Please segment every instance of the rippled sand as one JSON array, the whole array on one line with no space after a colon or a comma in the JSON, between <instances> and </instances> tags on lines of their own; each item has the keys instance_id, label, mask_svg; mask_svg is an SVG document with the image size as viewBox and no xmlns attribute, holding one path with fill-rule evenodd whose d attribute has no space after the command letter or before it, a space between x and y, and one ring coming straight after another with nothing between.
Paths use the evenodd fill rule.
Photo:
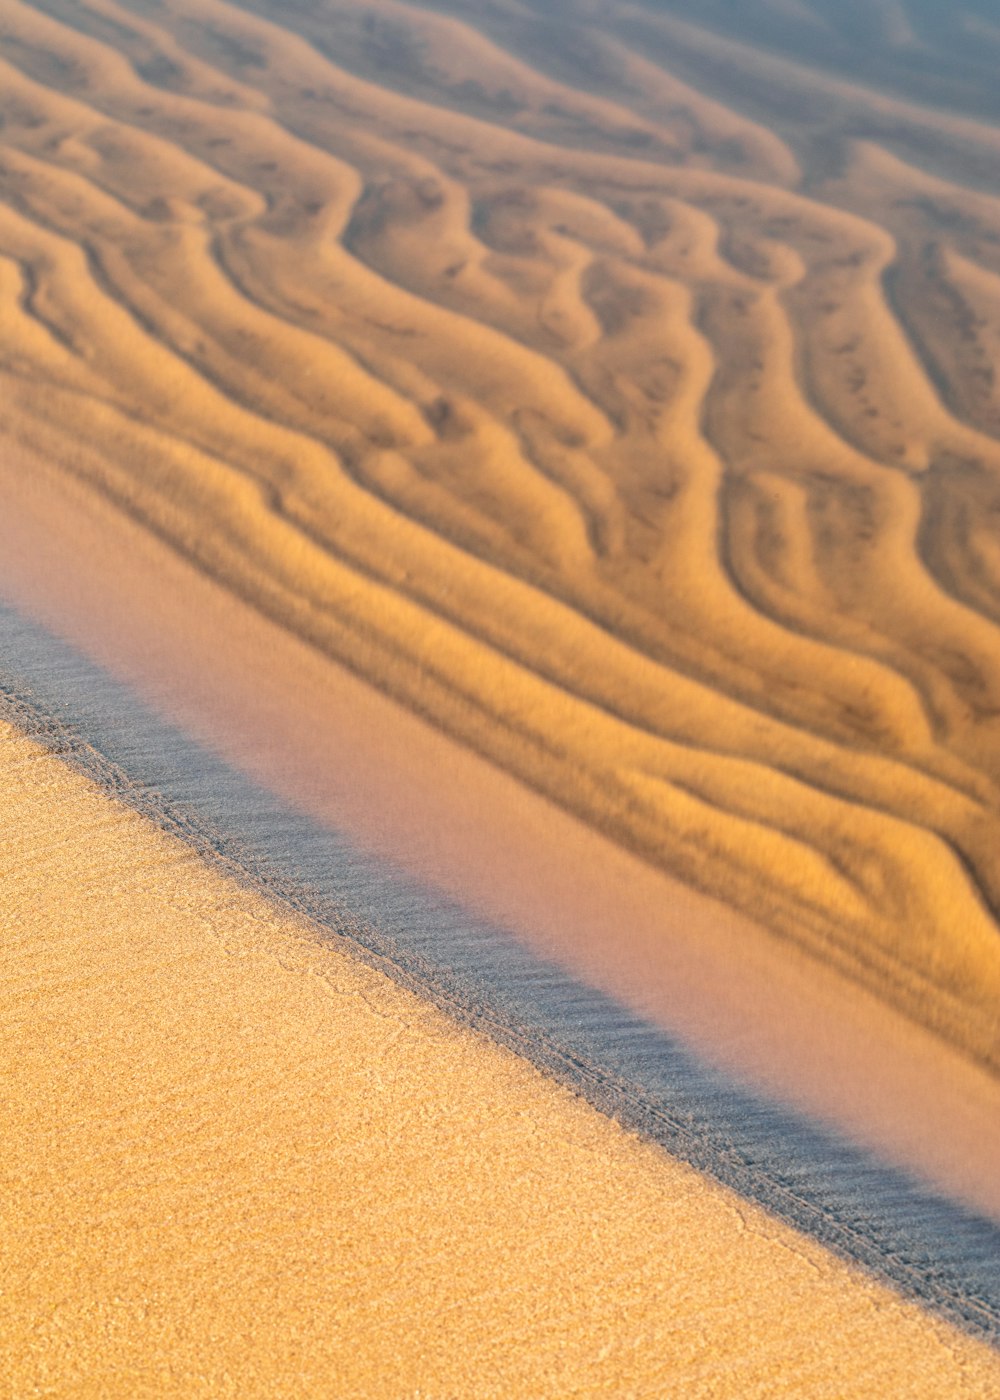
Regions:
<instances>
[{"instance_id":1,"label":"rippled sand","mask_svg":"<svg viewBox=\"0 0 1000 1400\"><path fill-rule=\"evenodd\" d=\"M986 21L907 19L909 6L874 6L861 49L839 7L766 7L729 37L658 10L570 2L554 14L504 1L449 13L398 3L232 4L219 0L2 0L0 251L2 427L130 515L255 607L632 851L761 922L996 1069L1000 996L998 813L1000 412L992 373L1000 320L1000 205L993 193L1000 138L983 65L999 39ZM879 93L839 74L880 63L893 88ZM920 79L933 40L938 80ZM926 89L949 111L919 105Z\"/></svg>"},{"instance_id":2,"label":"rippled sand","mask_svg":"<svg viewBox=\"0 0 1000 1400\"><path fill-rule=\"evenodd\" d=\"M523 1063L335 949L318 943L310 926L199 861L188 849L3 722L0 726L4 898L2 1064L18 1094L3 1098L0 1190L4 1267L0 1330L3 1396L524 1396L659 1395L759 1397L991 1396L1000 1382L997 1355L893 1296L800 1235L631 1136Z\"/></svg>"},{"instance_id":3,"label":"rippled sand","mask_svg":"<svg viewBox=\"0 0 1000 1400\"><path fill-rule=\"evenodd\" d=\"M751 6L591 0L442 0L0 0L0 594L72 641L281 798L459 898L705 1054L996 1219L1000 1075L1000 356L1000 27L965 2L761 0ZM518 1063L341 957L5 730L16 938L9 944L25 1097L14 1104L14 1312L20 1386L58 1384L147 1393L284 1393L348 1376L357 1393L375 1393L375 1355L397 1362L400 1391L495 1393L606 1394L606 1378L658 1395L677 1366L688 1394L947 1394L997 1383L981 1352L584 1109Z\"/></svg>"}]
</instances>

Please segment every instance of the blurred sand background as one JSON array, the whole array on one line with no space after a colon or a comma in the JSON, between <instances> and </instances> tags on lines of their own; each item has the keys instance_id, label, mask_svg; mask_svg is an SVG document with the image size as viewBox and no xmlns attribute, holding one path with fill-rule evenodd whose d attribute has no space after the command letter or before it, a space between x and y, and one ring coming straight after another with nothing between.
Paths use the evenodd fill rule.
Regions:
<instances>
[{"instance_id":1,"label":"blurred sand background","mask_svg":"<svg viewBox=\"0 0 1000 1400\"><path fill-rule=\"evenodd\" d=\"M7 1093L0 1108L1 1396L356 1397L666 1396L705 1397L991 1397L1000 1385L997 1354L871 1282L812 1242L624 1131L527 1065L316 938L309 925L202 864L189 850L2 722L4 936L0 955L5 1001L0 1050Z\"/></svg>"},{"instance_id":2,"label":"blurred sand background","mask_svg":"<svg viewBox=\"0 0 1000 1400\"><path fill-rule=\"evenodd\" d=\"M1000 276L1000 27L980 4L783 0L698 5L500 0L432 7L387 0L0 0L0 589L126 677L278 791L543 942L577 971L666 1022L701 1006L704 1048L994 1213L1000 1050ZM106 958L73 1008L80 1022L133 995L113 952L143 921L125 854L74 851L69 783L48 761L22 824L53 856L17 867L70 899L116 898L100 941L67 924L48 945L42 912L15 950L43 1005L82 957ZM334 1110L310 1096L324 1034L303 1024L268 1061L275 1086L286 1071L319 1133ZM348 682L358 785L372 772L378 799L351 805L330 769L323 722ZM626 929L574 917L564 874L588 866L604 889L636 888ZM38 1052L39 1093L89 1154L78 1105L56 1092L63 1059ZM245 1073L226 1027L207 1025L209 994L186 1004L211 1062ZM150 1102L184 1075L179 1044L149 1031ZM757 1336L791 1345L781 1288ZM401 754L416 776L399 799L380 802ZM44 1213L26 1217L22 1268L46 1230ZM547 1101L542 1116L578 1110L514 1065ZM300 1025L271 981L273 1024ZM588 1117L619 1153L653 1157ZM657 1191L674 1168L656 1157ZM642 1234L624 1209L614 1228ZM265 995L251 978L232 997ZM864 1365L870 1338L846 1348Z\"/></svg>"}]
</instances>

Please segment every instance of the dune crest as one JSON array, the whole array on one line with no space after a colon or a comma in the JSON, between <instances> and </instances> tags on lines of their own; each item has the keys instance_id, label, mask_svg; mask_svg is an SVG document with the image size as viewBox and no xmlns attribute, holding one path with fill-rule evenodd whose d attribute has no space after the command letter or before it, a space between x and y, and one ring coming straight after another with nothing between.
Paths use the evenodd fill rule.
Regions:
<instances>
[{"instance_id":1,"label":"dune crest","mask_svg":"<svg viewBox=\"0 0 1000 1400\"><path fill-rule=\"evenodd\" d=\"M10 833L2 848L5 900L0 1061L19 1090L0 1105L5 1286L0 1303L3 1396L226 1397L670 1394L680 1374L689 1397L961 1395L989 1400L1000 1374L996 1350L843 1261L829 1249L621 1128L507 1050L455 1022L326 939L304 918L196 857L189 846L120 803L0 718L0 772Z\"/></svg>"},{"instance_id":2,"label":"dune crest","mask_svg":"<svg viewBox=\"0 0 1000 1400\"><path fill-rule=\"evenodd\" d=\"M869 36L892 80L881 92L840 63L854 37L840 8L800 5L779 35L774 4L724 37L713 4L697 27L661 9L569 3L556 21L522 4L426 9L396 1L267 4L257 0L3 0L0 11L0 428L109 501L263 613L648 861L721 898L935 1030L985 1066L1000 1069L1000 418L993 374L1000 337L1000 128L979 66L957 81L968 47L964 28L885 4ZM932 40L949 54L934 101L921 96L919 55Z\"/></svg>"}]
</instances>

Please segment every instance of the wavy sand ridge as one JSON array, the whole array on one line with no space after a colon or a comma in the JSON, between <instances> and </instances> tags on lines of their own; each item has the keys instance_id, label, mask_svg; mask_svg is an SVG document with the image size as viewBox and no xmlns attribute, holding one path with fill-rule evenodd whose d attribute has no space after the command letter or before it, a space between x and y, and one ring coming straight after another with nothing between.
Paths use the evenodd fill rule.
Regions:
<instances>
[{"instance_id":1,"label":"wavy sand ridge","mask_svg":"<svg viewBox=\"0 0 1000 1400\"><path fill-rule=\"evenodd\" d=\"M557 21L513 2L448 14L400 3L234 4L219 0L3 0L0 4L0 362L0 423L276 620L642 856L751 914L996 1068L1000 1065L1000 632L1000 407L993 374L1000 333L1000 130L978 67L956 87L966 43L960 6L946 23L886 3L864 41L891 77L885 92L844 80L854 6L798 6L779 42L766 5L745 34L726 35L639 6L565 5ZM931 95L948 113L920 104L929 43L953 55Z\"/></svg>"}]
</instances>

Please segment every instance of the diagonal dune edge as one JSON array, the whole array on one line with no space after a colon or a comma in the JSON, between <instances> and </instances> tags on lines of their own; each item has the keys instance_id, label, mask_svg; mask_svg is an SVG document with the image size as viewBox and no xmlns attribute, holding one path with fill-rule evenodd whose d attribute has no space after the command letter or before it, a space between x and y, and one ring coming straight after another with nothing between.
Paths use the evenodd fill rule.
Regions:
<instances>
[{"instance_id":1,"label":"diagonal dune edge","mask_svg":"<svg viewBox=\"0 0 1000 1400\"><path fill-rule=\"evenodd\" d=\"M423 924L438 932L433 954L437 982L455 977L463 957L474 978L467 1001L497 1005L511 980L466 933L482 924L499 931L496 946L523 950L522 983L539 963L561 968L574 980L542 1005L540 1027L562 1024L574 1033L580 986L600 989L617 1017L632 1011L641 1021L599 1038L588 1058L608 1070L615 1054L644 1044L643 1025L653 1027L746 1089L785 1103L978 1214L1000 1221L995 1164L1000 1147L1000 1085L995 1078L854 984L800 955L756 925L639 862L402 710L220 589L86 490L61 481L42 460L4 445L0 460L7 510L0 517L0 593L72 646L60 646L0 609L7 688L35 694L43 711L60 717L126 771L132 783L188 805L195 795L211 825L242 843L271 848L269 879L283 881L295 868L315 891L367 852L376 862L338 892L339 905L362 915L387 866L412 876L395 919L397 944L420 939ZM455 909L417 919L421 887L443 893ZM650 1064L655 1090L669 1108L673 1088L661 1075L654 1043ZM762 1125L756 1150L781 1162ZM820 1144L809 1175L821 1182L826 1144ZM240 773L261 787L231 788ZM695 1084L694 1101L712 1096Z\"/></svg>"},{"instance_id":2,"label":"diagonal dune edge","mask_svg":"<svg viewBox=\"0 0 1000 1400\"><path fill-rule=\"evenodd\" d=\"M191 845L101 791L110 771L56 728L35 725L45 743L0 720L5 896L3 1055L18 1093L3 1100L5 1289L0 1305L5 1393L133 1395L350 1395L673 1394L762 1396L991 1395L1000 1363L992 1351L899 1298L809 1239L620 1128L525 1063L316 936L310 922L192 852ZM54 756L52 746L91 766L90 778Z\"/></svg>"},{"instance_id":3,"label":"diagonal dune edge","mask_svg":"<svg viewBox=\"0 0 1000 1400\"><path fill-rule=\"evenodd\" d=\"M337 928L350 916L350 949L703 1171L924 1305L996 1340L1000 1133L1000 430L1000 31L964 2L702 4L524 0L0 0L0 637L38 646L48 668L33 709L15 649L1 661L8 714L258 898ZM366 920L362 881L325 905L319 867L331 851L360 860L402 918L390 937ZM82 884L134 929L128 862L110 848ZM219 809L191 826L185 797L211 803L207 775L251 800L256 829ZM324 1031L301 1058L285 1043L311 1143L329 1123L302 1076ZM26 827L57 853L75 841L26 794ZM64 1109L55 1070L39 1049L37 1090L52 1109L48 1153ZM128 1043L131 980L95 967ZM73 704L101 676L121 688L103 718ZM236 1066L235 1042L205 1033L205 1056ZM149 1092L176 1103L180 1060ZM149 1180L171 1172L152 1133ZM118 821L93 791L95 831ZM117 1215L91 1198L88 1231ZM116 1122L122 1098L109 1080L103 1104ZM382 1338L385 1303L361 1311ZM156 975L181 977L150 945ZM26 1158L29 1202L44 1179ZM82 1325L115 1333L108 1311Z\"/></svg>"},{"instance_id":4,"label":"diagonal dune edge","mask_svg":"<svg viewBox=\"0 0 1000 1400\"><path fill-rule=\"evenodd\" d=\"M826 1248L977 1337L1000 1341L999 1228L915 1186L908 1178L701 1066L681 1046L513 946L505 935L469 921L470 916L389 875L386 899L357 908L357 892L386 884L386 874L345 845L315 840L315 831L274 806L268 797L168 730L144 729L98 677L104 731L122 734L133 772L126 772L66 725L0 684L0 714L35 744L78 771L86 780L193 850L201 861L293 918L340 953L371 967L473 1031L518 1055L610 1117ZM60 682L96 717L81 667L39 638L40 655L58 663ZM186 797L180 809L161 795L141 759L153 742L162 750L158 766ZM347 886L330 878L330 866L355 867ZM7 626L4 641L17 653L19 636Z\"/></svg>"}]
</instances>

